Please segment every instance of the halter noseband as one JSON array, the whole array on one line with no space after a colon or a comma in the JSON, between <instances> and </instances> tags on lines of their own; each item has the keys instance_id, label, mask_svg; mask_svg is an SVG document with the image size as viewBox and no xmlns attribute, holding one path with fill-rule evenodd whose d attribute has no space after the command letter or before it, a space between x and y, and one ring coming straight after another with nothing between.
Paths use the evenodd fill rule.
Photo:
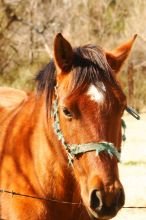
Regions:
<instances>
[{"instance_id":1,"label":"halter noseband","mask_svg":"<svg viewBox=\"0 0 146 220\"><path fill-rule=\"evenodd\" d=\"M120 160L120 154L113 144L108 142L95 142L79 144L70 144L66 143L65 139L60 127L60 123L58 111L58 96L56 93L56 98L53 103L52 116L53 114L54 120L54 129L57 136L60 141L64 147L67 152L68 159L68 163L69 165L73 165L73 161L75 156L79 154L92 151L96 151L96 155L98 155L100 152L105 151L111 156L115 156L119 162Z\"/></svg>"}]
</instances>

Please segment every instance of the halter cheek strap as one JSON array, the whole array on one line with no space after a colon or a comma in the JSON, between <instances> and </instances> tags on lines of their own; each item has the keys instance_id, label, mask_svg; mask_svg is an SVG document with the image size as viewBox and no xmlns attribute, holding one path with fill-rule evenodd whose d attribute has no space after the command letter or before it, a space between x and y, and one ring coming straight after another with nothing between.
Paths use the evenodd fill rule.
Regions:
<instances>
[{"instance_id":1,"label":"halter cheek strap","mask_svg":"<svg viewBox=\"0 0 146 220\"><path fill-rule=\"evenodd\" d=\"M80 154L92 151L96 151L96 155L99 155L100 152L105 151L112 157L113 156L115 156L119 162L120 160L120 152L116 149L112 143L106 142L95 142L79 144L70 144L66 143L65 139L60 128L60 123L58 113L58 103L57 98L53 103L53 109L52 114L54 118L54 129L56 134L58 138L61 142L67 152L68 159L68 163L69 165L73 165L73 161L75 156L79 154Z\"/></svg>"}]
</instances>

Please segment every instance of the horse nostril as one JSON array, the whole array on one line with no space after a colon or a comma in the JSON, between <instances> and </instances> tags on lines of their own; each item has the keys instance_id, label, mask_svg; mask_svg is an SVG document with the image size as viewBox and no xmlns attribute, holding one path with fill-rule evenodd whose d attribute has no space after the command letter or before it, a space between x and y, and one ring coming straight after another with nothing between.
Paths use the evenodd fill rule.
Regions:
<instances>
[{"instance_id":1,"label":"horse nostril","mask_svg":"<svg viewBox=\"0 0 146 220\"><path fill-rule=\"evenodd\" d=\"M90 207L94 210L98 208L101 208L102 204L101 196L99 192L100 191L94 190L91 192L90 199Z\"/></svg>"}]
</instances>

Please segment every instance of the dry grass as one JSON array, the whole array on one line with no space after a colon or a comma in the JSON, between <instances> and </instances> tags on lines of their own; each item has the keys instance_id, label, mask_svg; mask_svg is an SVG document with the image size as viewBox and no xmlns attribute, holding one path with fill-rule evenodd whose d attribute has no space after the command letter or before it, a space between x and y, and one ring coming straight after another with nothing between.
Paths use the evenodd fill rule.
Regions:
<instances>
[{"instance_id":1,"label":"dry grass","mask_svg":"<svg viewBox=\"0 0 146 220\"><path fill-rule=\"evenodd\" d=\"M127 140L123 147L122 158L122 162L119 167L120 169L121 180L124 186L125 190L126 198L126 202L125 206L145 206L146 208L146 114L142 114L140 119L142 120L138 121L131 116L127 115L124 117L127 125L127 129L126 133L127 137ZM146 220L146 209L122 209L114 219L115 220Z\"/></svg>"}]
</instances>

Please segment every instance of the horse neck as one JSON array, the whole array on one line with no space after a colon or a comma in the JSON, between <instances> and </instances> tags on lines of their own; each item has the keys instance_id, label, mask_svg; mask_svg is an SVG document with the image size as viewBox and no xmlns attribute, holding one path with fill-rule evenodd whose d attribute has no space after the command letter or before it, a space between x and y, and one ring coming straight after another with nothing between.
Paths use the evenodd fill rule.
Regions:
<instances>
[{"instance_id":1,"label":"horse neck","mask_svg":"<svg viewBox=\"0 0 146 220\"><path fill-rule=\"evenodd\" d=\"M72 171L72 167L69 167L67 161L66 153L56 135L54 132L53 123L53 118L50 117L50 114L48 114L48 121L46 115L46 107L45 103L39 104L39 100L37 106L40 106L39 113L39 118L37 114L36 120L38 120L37 125L36 131L34 133L35 148L33 153L35 157L35 165L38 169L36 171L39 178L39 182L43 191L46 195L57 199L69 201L76 200L80 200L80 198L73 198L76 197L80 197L78 191L78 187L74 178L73 172ZM36 133L37 135L37 142L36 139Z\"/></svg>"}]
</instances>

